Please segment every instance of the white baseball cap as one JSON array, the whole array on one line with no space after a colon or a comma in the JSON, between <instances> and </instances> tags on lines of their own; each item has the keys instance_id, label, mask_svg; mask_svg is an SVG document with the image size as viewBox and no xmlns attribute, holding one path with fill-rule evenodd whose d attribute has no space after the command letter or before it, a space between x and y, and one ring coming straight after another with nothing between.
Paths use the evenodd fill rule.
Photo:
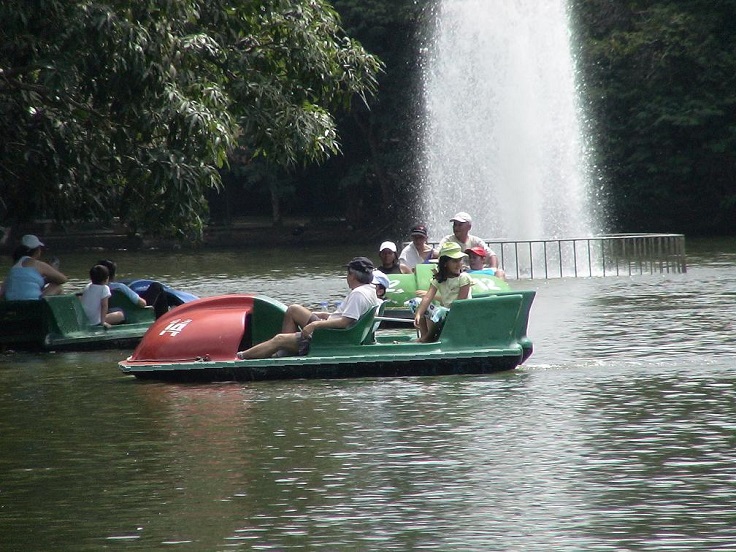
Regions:
<instances>
[{"instance_id":1,"label":"white baseball cap","mask_svg":"<svg viewBox=\"0 0 736 552\"><path fill-rule=\"evenodd\" d=\"M388 278L382 271L378 270L373 270L373 277L372 284L376 285L378 284L382 285L385 289L389 289L390 286L390 282Z\"/></svg>"},{"instance_id":2,"label":"white baseball cap","mask_svg":"<svg viewBox=\"0 0 736 552\"><path fill-rule=\"evenodd\" d=\"M21 239L21 244L26 247L30 249L35 249L39 247L43 247L44 245L39 239L36 235L27 234L29 235L24 235Z\"/></svg>"},{"instance_id":3,"label":"white baseball cap","mask_svg":"<svg viewBox=\"0 0 736 552\"><path fill-rule=\"evenodd\" d=\"M472 217L466 212L458 212L449 220L451 221L455 221L463 223L467 222L468 223L472 223Z\"/></svg>"},{"instance_id":4,"label":"white baseball cap","mask_svg":"<svg viewBox=\"0 0 736 552\"><path fill-rule=\"evenodd\" d=\"M397 247L395 243L390 241L386 241L381 244L379 248L379 252L383 251L384 249L388 249L395 253L397 252Z\"/></svg>"}]
</instances>

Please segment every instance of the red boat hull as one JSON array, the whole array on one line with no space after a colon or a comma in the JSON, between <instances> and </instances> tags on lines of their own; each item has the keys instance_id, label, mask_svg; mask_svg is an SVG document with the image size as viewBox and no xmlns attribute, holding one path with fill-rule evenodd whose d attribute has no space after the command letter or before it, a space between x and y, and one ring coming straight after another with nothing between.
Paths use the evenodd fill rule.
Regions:
<instances>
[{"instance_id":1,"label":"red boat hull","mask_svg":"<svg viewBox=\"0 0 736 552\"><path fill-rule=\"evenodd\" d=\"M225 361L234 360L238 351L245 343L249 330L248 326L254 303L254 297L250 295L224 295L196 300L177 307L158 319L149 329L129 360L136 361L157 361L166 362L204 359L215 361Z\"/></svg>"}]
</instances>

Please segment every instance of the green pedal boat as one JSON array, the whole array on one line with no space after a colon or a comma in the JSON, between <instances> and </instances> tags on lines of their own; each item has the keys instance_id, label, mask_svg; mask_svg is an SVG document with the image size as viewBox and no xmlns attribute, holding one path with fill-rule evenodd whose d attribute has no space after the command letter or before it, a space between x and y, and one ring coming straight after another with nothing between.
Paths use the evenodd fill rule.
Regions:
<instances>
[{"instance_id":1,"label":"green pedal boat","mask_svg":"<svg viewBox=\"0 0 736 552\"><path fill-rule=\"evenodd\" d=\"M86 317L79 297L74 294L52 296L33 301L10 301L0 300L0 348L5 351L10 350L83 350L113 348L130 348L137 344L155 319L154 307L140 307L134 304L122 293L114 292L109 301L110 308L120 308L125 312L126 322L107 329L100 325L92 326Z\"/></svg>"},{"instance_id":2,"label":"green pedal boat","mask_svg":"<svg viewBox=\"0 0 736 552\"><path fill-rule=\"evenodd\" d=\"M243 381L312 378L383 377L489 373L513 369L525 361L532 352L532 344L526 335L529 312L535 295L535 291L501 291L483 297L454 301L437 341L430 343L417 343L414 327L407 323L404 328L380 330L386 304L372 309L348 329L317 329L313 335L308 355L239 361L236 353L269 339L280 331L286 305L264 295L225 295L200 299L178 307L157 320L148 331L131 356L118 364L121 370L140 379L184 381Z\"/></svg>"}]
</instances>

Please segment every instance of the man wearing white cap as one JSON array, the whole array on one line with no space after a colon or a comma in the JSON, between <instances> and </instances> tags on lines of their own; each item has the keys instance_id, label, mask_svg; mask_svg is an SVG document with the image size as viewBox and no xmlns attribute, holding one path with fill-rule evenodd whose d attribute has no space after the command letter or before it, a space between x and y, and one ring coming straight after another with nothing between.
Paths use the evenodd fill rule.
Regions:
<instances>
[{"instance_id":1,"label":"man wearing white cap","mask_svg":"<svg viewBox=\"0 0 736 552\"><path fill-rule=\"evenodd\" d=\"M466 212L457 212L450 220L453 224L453 233L442 238L439 245L440 249L445 242L450 241L460 244L462 252L475 247L482 247L486 252L486 258L491 268L498 268L498 262L497 255L487 245L484 240L469 233L472 226L472 217Z\"/></svg>"},{"instance_id":2,"label":"man wearing white cap","mask_svg":"<svg viewBox=\"0 0 736 552\"><path fill-rule=\"evenodd\" d=\"M381 265L377 268L385 274L401 274L401 269L399 261L397 247L395 243L390 241L384 241L379 248L379 256L381 260Z\"/></svg>"}]
</instances>

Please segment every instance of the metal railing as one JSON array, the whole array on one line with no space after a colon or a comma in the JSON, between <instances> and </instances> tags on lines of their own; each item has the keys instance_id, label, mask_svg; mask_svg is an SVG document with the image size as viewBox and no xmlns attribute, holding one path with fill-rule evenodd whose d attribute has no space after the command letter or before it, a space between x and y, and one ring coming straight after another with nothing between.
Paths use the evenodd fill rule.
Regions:
<instances>
[{"instance_id":1,"label":"metal railing","mask_svg":"<svg viewBox=\"0 0 736 552\"><path fill-rule=\"evenodd\" d=\"M487 244L498 255L499 265L505 270L507 278L519 279L610 276L663 273L686 273L685 238L682 234L649 234L619 234L579 238L523 240L487 239Z\"/></svg>"}]
</instances>

